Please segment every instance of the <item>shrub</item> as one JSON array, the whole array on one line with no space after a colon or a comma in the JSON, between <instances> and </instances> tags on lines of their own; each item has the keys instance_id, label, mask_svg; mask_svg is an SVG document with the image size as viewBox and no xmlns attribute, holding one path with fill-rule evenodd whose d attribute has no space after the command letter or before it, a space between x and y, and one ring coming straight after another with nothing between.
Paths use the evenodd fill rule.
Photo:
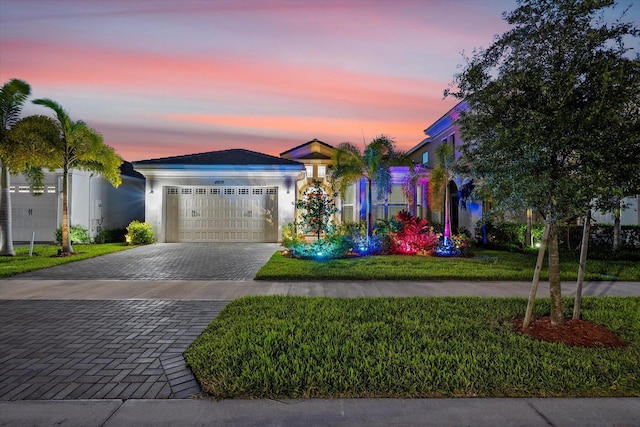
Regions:
<instances>
[{"instance_id":1,"label":"shrub","mask_svg":"<svg viewBox=\"0 0 640 427\"><path fill-rule=\"evenodd\" d=\"M97 235L94 240L96 244L97 243L103 244L106 243L120 243L125 242L125 236L127 232L126 228L119 228L117 229L102 229Z\"/></svg>"},{"instance_id":2,"label":"shrub","mask_svg":"<svg viewBox=\"0 0 640 427\"><path fill-rule=\"evenodd\" d=\"M155 242L155 238L153 230L150 224L134 220L129 225L126 229L127 233L125 237L127 243L131 245L150 244Z\"/></svg>"},{"instance_id":3,"label":"shrub","mask_svg":"<svg viewBox=\"0 0 640 427\"><path fill-rule=\"evenodd\" d=\"M69 226L69 236L71 243L90 243L91 241L89 234L87 229L81 226ZM55 238L58 243L62 242L62 228L60 227L56 229Z\"/></svg>"},{"instance_id":4,"label":"shrub","mask_svg":"<svg viewBox=\"0 0 640 427\"><path fill-rule=\"evenodd\" d=\"M282 245L286 248L290 249L294 246L304 243L304 238L296 231L299 229L299 225L296 221L285 225L282 229L283 234Z\"/></svg>"},{"instance_id":5,"label":"shrub","mask_svg":"<svg viewBox=\"0 0 640 427\"><path fill-rule=\"evenodd\" d=\"M405 209L396 214L396 218L400 224L399 231L388 233L389 239L389 252L392 254L402 254L411 255L415 254L428 255L432 253L439 243L439 237L428 224L426 220L416 217Z\"/></svg>"},{"instance_id":6,"label":"shrub","mask_svg":"<svg viewBox=\"0 0 640 427\"><path fill-rule=\"evenodd\" d=\"M343 258L351 250L351 246L348 240L343 236L333 234L323 239L319 239L313 242L308 243L304 242L295 243L290 248L292 256L296 258L307 259L332 259Z\"/></svg>"}]
</instances>

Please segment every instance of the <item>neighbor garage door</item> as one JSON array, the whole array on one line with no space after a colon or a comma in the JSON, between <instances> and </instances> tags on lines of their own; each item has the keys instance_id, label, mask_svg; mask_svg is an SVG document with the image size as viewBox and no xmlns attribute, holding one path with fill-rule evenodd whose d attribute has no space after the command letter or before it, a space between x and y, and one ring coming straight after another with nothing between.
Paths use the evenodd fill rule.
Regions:
<instances>
[{"instance_id":1,"label":"neighbor garage door","mask_svg":"<svg viewBox=\"0 0 640 427\"><path fill-rule=\"evenodd\" d=\"M186 187L165 187L166 203L165 217L166 221L166 242L277 242L277 187L236 187L224 186L218 187L196 186Z\"/></svg>"}]
</instances>

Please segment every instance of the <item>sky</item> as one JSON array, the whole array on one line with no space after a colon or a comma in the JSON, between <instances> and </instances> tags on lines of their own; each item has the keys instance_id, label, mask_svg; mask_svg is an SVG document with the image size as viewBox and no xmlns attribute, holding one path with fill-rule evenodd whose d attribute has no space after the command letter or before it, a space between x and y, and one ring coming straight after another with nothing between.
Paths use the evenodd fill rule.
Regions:
<instances>
[{"instance_id":1,"label":"sky","mask_svg":"<svg viewBox=\"0 0 640 427\"><path fill-rule=\"evenodd\" d=\"M104 142L114 148L123 159L130 161L237 148L275 155L316 138L334 146L346 141L363 145L382 134L392 137L399 149L408 150L425 138L423 131L458 102L442 95L465 60L462 53L470 55L474 48L490 46L494 36L509 29L501 14L518 6L515 0L55 0L0 0L0 85L15 77L29 82L33 98L50 98L61 104L73 120L82 120L104 136ZM640 22L640 4L625 0L616 11L631 5L627 21ZM51 114L49 109L27 103L22 115Z\"/></svg>"}]
</instances>

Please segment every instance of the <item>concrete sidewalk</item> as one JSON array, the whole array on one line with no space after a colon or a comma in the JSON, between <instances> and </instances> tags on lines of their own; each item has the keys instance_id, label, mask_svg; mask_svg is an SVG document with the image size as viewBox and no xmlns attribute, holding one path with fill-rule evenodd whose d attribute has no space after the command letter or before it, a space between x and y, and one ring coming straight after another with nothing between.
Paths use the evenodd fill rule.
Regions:
<instances>
[{"instance_id":1,"label":"concrete sidewalk","mask_svg":"<svg viewBox=\"0 0 640 427\"><path fill-rule=\"evenodd\" d=\"M107 427L136 426L326 426L477 426L481 427L514 426L637 426L640 419L640 398L602 398L580 399L555 398L499 399L492 398L474 399L320 399L275 401L271 400L226 400L222 401L196 400L126 400L58 401L34 402L30 401L0 402L0 426L80 426L84 427L103 426Z\"/></svg>"},{"instance_id":2,"label":"concrete sidewalk","mask_svg":"<svg viewBox=\"0 0 640 427\"><path fill-rule=\"evenodd\" d=\"M110 280L38 280L10 279L12 280L0 280L0 299L89 300L119 300L142 299L179 300L219 300L228 301L248 295L290 295L343 297L347 298L364 297L452 296L507 297L528 297L531 286L531 282L501 281L476 281L472 282L454 281L334 281L312 282L277 282L246 280L242 281L215 280L209 281L180 280L176 281ZM583 296L640 296L640 282L593 281L584 283ZM562 287L564 296L575 295L576 282L563 282ZM549 282L539 282L538 297L549 297Z\"/></svg>"}]
</instances>

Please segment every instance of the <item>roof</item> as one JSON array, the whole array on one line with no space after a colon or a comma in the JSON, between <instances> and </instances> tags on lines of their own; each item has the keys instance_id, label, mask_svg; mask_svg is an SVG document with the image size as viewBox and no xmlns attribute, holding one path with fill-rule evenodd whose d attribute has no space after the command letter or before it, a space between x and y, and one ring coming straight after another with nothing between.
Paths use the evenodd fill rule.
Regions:
<instances>
[{"instance_id":1,"label":"roof","mask_svg":"<svg viewBox=\"0 0 640 427\"><path fill-rule=\"evenodd\" d=\"M305 147L306 146L314 144L318 144L325 147L330 149L333 150L336 148L332 146L331 145L321 141L316 138L314 138L314 139L305 143L290 149L284 152L280 153L280 156L283 156L287 154L295 151ZM323 157L318 157L321 158Z\"/></svg>"},{"instance_id":2,"label":"roof","mask_svg":"<svg viewBox=\"0 0 640 427\"><path fill-rule=\"evenodd\" d=\"M246 166L250 165L255 166L261 165L272 166L303 166L298 162L244 149L230 149L224 150L200 153L137 161L133 162L134 166L153 165L225 165L229 166L238 165Z\"/></svg>"},{"instance_id":3,"label":"roof","mask_svg":"<svg viewBox=\"0 0 640 427\"><path fill-rule=\"evenodd\" d=\"M453 126L459 116L460 112L468 109L466 100L462 100L443 115L432 124L424 130L424 135L428 136L415 146L408 150L407 153L411 154L432 141L432 137L445 130Z\"/></svg>"},{"instance_id":4,"label":"roof","mask_svg":"<svg viewBox=\"0 0 640 427\"><path fill-rule=\"evenodd\" d=\"M127 161L123 161L122 165L120 167L120 171L121 175L137 178L141 179L145 179L145 177L140 173L134 170L132 163Z\"/></svg>"}]
</instances>

